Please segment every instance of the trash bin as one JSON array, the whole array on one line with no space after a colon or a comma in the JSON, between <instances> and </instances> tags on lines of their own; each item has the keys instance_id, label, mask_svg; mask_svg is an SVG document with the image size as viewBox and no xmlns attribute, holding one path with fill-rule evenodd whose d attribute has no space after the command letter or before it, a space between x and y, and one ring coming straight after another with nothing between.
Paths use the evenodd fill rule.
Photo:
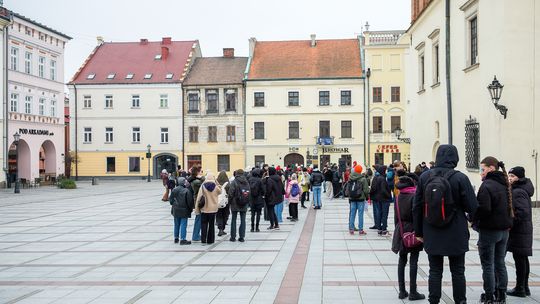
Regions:
<instances>
[{"instance_id":1,"label":"trash bin","mask_svg":"<svg viewBox=\"0 0 540 304\"><path fill-rule=\"evenodd\" d=\"M92 177L92 185L98 185L98 178L96 177Z\"/></svg>"}]
</instances>

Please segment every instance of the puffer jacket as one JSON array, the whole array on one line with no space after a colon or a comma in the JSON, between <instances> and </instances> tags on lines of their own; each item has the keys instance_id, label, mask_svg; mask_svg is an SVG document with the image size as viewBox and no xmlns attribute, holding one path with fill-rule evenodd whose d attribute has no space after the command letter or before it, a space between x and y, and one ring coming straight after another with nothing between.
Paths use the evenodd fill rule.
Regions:
<instances>
[{"instance_id":1,"label":"puffer jacket","mask_svg":"<svg viewBox=\"0 0 540 304\"><path fill-rule=\"evenodd\" d=\"M509 251L521 256L532 256L533 233L531 197L534 195L534 187L529 178L523 178L512 184L512 189L514 213L513 226L510 231L507 247Z\"/></svg>"},{"instance_id":2,"label":"puffer jacket","mask_svg":"<svg viewBox=\"0 0 540 304\"><path fill-rule=\"evenodd\" d=\"M265 199L267 205L272 206L283 202L284 193L284 189L281 177L277 173L275 168L271 167L269 169L269 175L266 180L266 184Z\"/></svg>"},{"instance_id":3,"label":"puffer jacket","mask_svg":"<svg viewBox=\"0 0 540 304\"><path fill-rule=\"evenodd\" d=\"M498 230L506 230L512 227L513 221L511 212L509 208L509 201L507 183L507 179L503 172L497 171L487 173L485 181L480 186L477 197L479 205L474 217L475 226L481 229Z\"/></svg>"},{"instance_id":4,"label":"puffer jacket","mask_svg":"<svg viewBox=\"0 0 540 304\"><path fill-rule=\"evenodd\" d=\"M265 193L265 188L262 179L262 169L256 169L252 171L251 176L248 180L250 185L250 208L253 210L259 210L263 208L265 203L264 199Z\"/></svg>"},{"instance_id":5,"label":"puffer jacket","mask_svg":"<svg viewBox=\"0 0 540 304\"><path fill-rule=\"evenodd\" d=\"M171 213L173 217L180 218L190 218L192 212L194 208L194 201L193 196L190 190L186 187L186 183L184 178L180 178L179 185L173 189L169 199L171 207Z\"/></svg>"},{"instance_id":6,"label":"puffer jacket","mask_svg":"<svg viewBox=\"0 0 540 304\"><path fill-rule=\"evenodd\" d=\"M289 203L299 203L301 195L302 195L303 191L302 187L297 183L299 182L295 180L291 180L287 185L286 193L288 196ZM294 196L292 196L291 191L292 188L294 184L298 185L298 195Z\"/></svg>"}]
</instances>

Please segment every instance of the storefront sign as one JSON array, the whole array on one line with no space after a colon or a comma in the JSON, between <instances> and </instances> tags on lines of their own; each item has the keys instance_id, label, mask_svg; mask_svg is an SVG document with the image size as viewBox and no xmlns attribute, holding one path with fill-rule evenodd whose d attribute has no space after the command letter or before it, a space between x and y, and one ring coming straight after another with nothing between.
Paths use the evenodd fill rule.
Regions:
<instances>
[{"instance_id":1,"label":"storefront sign","mask_svg":"<svg viewBox=\"0 0 540 304\"><path fill-rule=\"evenodd\" d=\"M297 147L289 147L289 152L298 152L299 150L299 148Z\"/></svg>"},{"instance_id":2,"label":"storefront sign","mask_svg":"<svg viewBox=\"0 0 540 304\"><path fill-rule=\"evenodd\" d=\"M398 145L378 145L377 148L377 153L400 153L400 151Z\"/></svg>"},{"instance_id":3,"label":"storefront sign","mask_svg":"<svg viewBox=\"0 0 540 304\"><path fill-rule=\"evenodd\" d=\"M322 152L323 154L332 153L349 153L349 148L330 148L322 147Z\"/></svg>"},{"instance_id":4,"label":"storefront sign","mask_svg":"<svg viewBox=\"0 0 540 304\"><path fill-rule=\"evenodd\" d=\"M23 128L19 128L19 134L38 135L45 135L52 136L55 134L52 132L47 131L49 130L30 129Z\"/></svg>"}]
</instances>

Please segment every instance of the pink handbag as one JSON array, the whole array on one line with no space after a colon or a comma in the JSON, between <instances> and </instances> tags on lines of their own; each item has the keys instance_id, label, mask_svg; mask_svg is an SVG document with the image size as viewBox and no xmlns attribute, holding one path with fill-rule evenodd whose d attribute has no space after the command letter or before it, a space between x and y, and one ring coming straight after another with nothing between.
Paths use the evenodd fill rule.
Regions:
<instances>
[{"instance_id":1,"label":"pink handbag","mask_svg":"<svg viewBox=\"0 0 540 304\"><path fill-rule=\"evenodd\" d=\"M398 219L400 226L400 231L403 243L406 248L414 248L422 245L422 242L417 239L415 233L413 232L403 232L403 226L401 220L400 210L398 201L398 197L396 197L396 207L398 218Z\"/></svg>"}]
</instances>

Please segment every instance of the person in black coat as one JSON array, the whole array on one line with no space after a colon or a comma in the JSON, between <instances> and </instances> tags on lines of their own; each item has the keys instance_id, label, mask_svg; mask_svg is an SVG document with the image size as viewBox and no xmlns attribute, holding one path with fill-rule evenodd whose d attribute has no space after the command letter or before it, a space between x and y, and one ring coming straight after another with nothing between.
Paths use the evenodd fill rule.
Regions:
<instances>
[{"instance_id":1,"label":"person in black coat","mask_svg":"<svg viewBox=\"0 0 540 304\"><path fill-rule=\"evenodd\" d=\"M429 263L429 303L439 303L441 296L441 290L444 256L448 257L452 274L453 297L455 303L462 303L466 301L465 261L465 254L469 249L469 232L466 213L472 214L476 211L478 204L473 188L467 176L457 170L448 180L451 187L451 193L456 209L452 219L445 227L436 227L424 220L424 189L432 174L440 171L445 173L455 168L459 161L457 148L452 145L442 145L437 149L436 160L436 168L421 175L417 188L413 205L413 223L416 236L424 241L424 249L428 255Z\"/></svg>"},{"instance_id":2,"label":"person in black coat","mask_svg":"<svg viewBox=\"0 0 540 304\"><path fill-rule=\"evenodd\" d=\"M283 202L284 188L280 176L277 175L277 170L273 167L268 167L268 178L266 179L265 198L267 212L270 222L270 226L266 229L271 230L275 229L279 231L279 226L277 216L274 207L275 205Z\"/></svg>"},{"instance_id":3,"label":"person in black coat","mask_svg":"<svg viewBox=\"0 0 540 304\"><path fill-rule=\"evenodd\" d=\"M530 296L530 291L528 283L530 268L528 256L532 256L533 233L532 214L532 205L531 198L534 194L534 187L530 179L525 177L525 169L522 167L515 167L508 172L509 180L512 187L512 200L514 211L513 225L510 231L509 236L507 250L513 254L514 262L516 270L516 287L508 291L507 295L519 297Z\"/></svg>"},{"instance_id":4,"label":"person in black coat","mask_svg":"<svg viewBox=\"0 0 540 304\"><path fill-rule=\"evenodd\" d=\"M228 190L228 197L230 209L232 215L230 229L230 241L235 243L237 230L236 228L238 213L240 216L240 225L238 230L239 234L239 241L244 242L246 226L246 215L248 207L249 202L243 205L241 195L242 189L250 189L249 183L244 174L244 170L240 169L234 172L234 179L229 185Z\"/></svg>"},{"instance_id":5,"label":"person in black coat","mask_svg":"<svg viewBox=\"0 0 540 304\"><path fill-rule=\"evenodd\" d=\"M399 254L398 274L399 290L399 300L408 297L410 301L425 299L425 295L418 293L416 280L417 274L419 253L423 250L421 245L414 248L409 248L404 246L402 235L407 232L414 232L412 210L414 197L416 189L415 181L410 176L401 176L396 186L400 191L396 199L394 216L395 230L392 242L392 251ZM405 283L405 267L407 263L408 254L410 257L410 294L406 292ZM403 232L401 229L403 226Z\"/></svg>"},{"instance_id":6,"label":"person in black coat","mask_svg":"<svg viewBox=\"0 0 540 304\"><path fill-rule=\"evenodd\" d=\"M386 166L377 166L376 169L378 174L373 178L370 191L370 196L372 201L374 212L374 219L375 225L373 228L378 230L378 234L382 236L387 236L390 234L387 230L387 223L390 205L392 201L392 197L391 190L386 180Z\"/></svg>"},{"instance_id":7,"label":"person in black coat","mask_svg":"<svg viewBox=\"0 0 540 304\"><path fill-rule=\"evenodd\" d=\"M193 196L191 192L188 188L188 184L185 178L181 177L177 179L178 186L174 188L169 198L169 200L171 207L171 213L174 218L174 242L177 243L179 242L179 234L181 238L180 245L188 245L192 243L186 240L188 219L191 217L191 214L194 208L194 200Z\"/></svg>"},{"instance_id":8,"label":"person in black coat","mask_svg":"<svg viewBox=\"0 0 540 304\"><path fill-rule=\"evenodd\" d=\"M264 199L265 193L265 189L264 185L262 181L262 169L256 169L251 172L251 176L248 180L250 185L250 199L251 221L251 232L260 232L259 226L260 222L261 213L263 208L265 204Z\"/></svg>"}]
</instances>

